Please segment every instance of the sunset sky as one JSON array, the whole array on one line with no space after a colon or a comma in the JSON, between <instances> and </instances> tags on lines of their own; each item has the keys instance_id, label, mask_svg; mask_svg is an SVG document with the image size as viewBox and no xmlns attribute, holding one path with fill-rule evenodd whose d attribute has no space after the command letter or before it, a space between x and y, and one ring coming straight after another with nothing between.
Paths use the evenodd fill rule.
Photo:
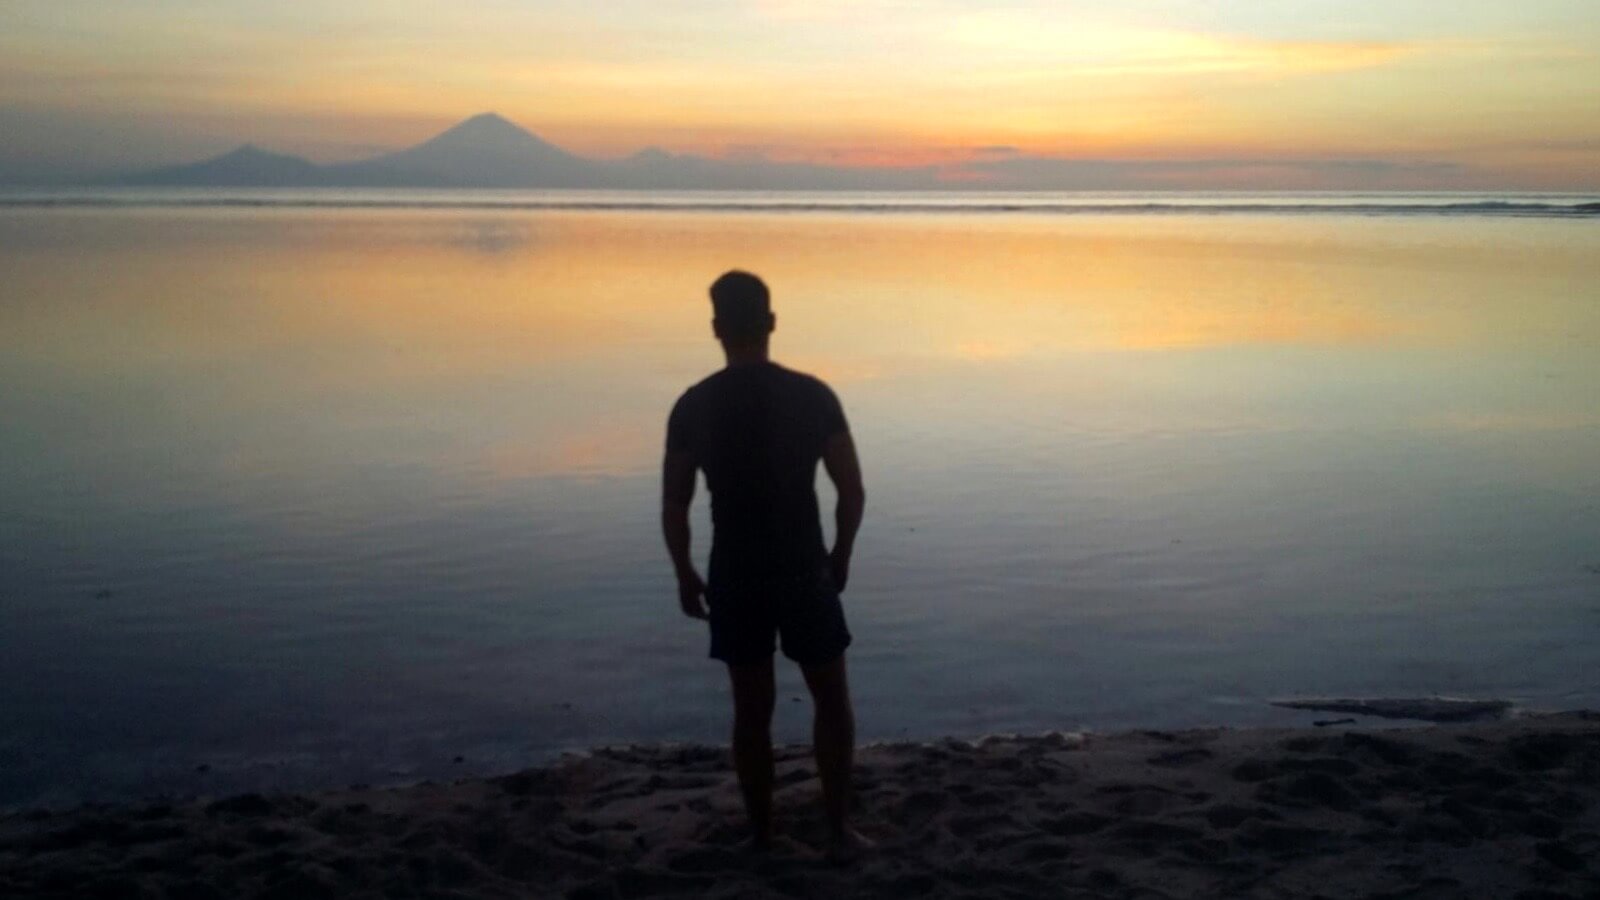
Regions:
<instances>
[{"instance_id":1,"label":"sunset sky","mask_svg":"<svg viewBox=\"0 0 1600 900\"><path fill-rule=\"evenodd\" d=\"M1122 3L991 0L606 0L359 0L322 4L260 0L74 0L9 0L0 6L0 180L39 180L194 159L246 142L323 161L359 158L417 142L470 115L492 109L575 153L618 157L648 146L713 156L892 166L1006 160L1021 170L1045 158L1173 162L1190 168L1196 186L1236 186L1208 181L1208 173L1292 167L1305 187L1338 186L1354 171L1385 187L1596 189L1600 186L1600 11L1594 0L1132 0Z\"/></svg>"}]
</instances>

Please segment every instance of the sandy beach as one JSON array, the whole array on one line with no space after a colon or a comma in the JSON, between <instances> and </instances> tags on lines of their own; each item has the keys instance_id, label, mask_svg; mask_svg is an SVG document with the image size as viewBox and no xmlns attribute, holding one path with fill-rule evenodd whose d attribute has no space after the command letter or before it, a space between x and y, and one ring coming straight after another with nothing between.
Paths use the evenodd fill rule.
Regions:
<instances>
[{"instance_id":1,"label":"sandy beach","mask_svg":"<svg viewBox=\"0 0 1600 900\"><path fill-rule=\"evenodd\" d=\"M24 812L0 818L0 897L153 898L817 896L1372 897L1600 897L1600 712L1569 712L1466 725L1379 730L1347 725L1298 730L1143 731L1109 735L1052 734L867 747L858 757L859 824L881 847L851 864L826 860L815 772L806 747L784 748L778 762L778 848L760 856L745 850L737 790L724 747L612 747L504 777L297 795L239 797L137 807Z\"/></svg>"}]
</instances>

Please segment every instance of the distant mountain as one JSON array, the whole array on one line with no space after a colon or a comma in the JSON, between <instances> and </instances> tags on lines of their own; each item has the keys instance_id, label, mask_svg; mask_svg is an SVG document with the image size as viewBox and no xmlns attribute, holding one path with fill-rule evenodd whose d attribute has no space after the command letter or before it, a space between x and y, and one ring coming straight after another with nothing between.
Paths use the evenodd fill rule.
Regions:
<instances>
[{"instance_id":1,"label":"distant mountain","mask_svg":"<svg viewBox=\"0 0 1600 900\"><path fill-rule=\"evenodd\" d=\"M622 159L587 159L550 143L494 113L484 113L465 120L414 147L353 162L324 165L246 145L221 156L195 163L136 172L94 183L244 187L553 188L720 190L1164 190L1193 188L1253 190L1298 190L1311 183L1338 190L1393 190L1401 186L1457 191L1477 176L1473 168L1452 162L1349 157L1282 159L1249 157L1132 159L1034 155L1009 146L975 146L942 164L865 167L776 162L759 158L718 159L647 148Z\"/></svg>"},{"instance_id":2,"label":"distant mountain","mask_svg":"<svg viewBox=\"0 0 1600 900\"><path fill-rule=\"evenodd\" d=\"M150 170L121 180L130 183L156 185L175 185L290 187L319 183L320 167L300 157L274 153L246 144L226 154L194 164Z\"/></svg>"},{"instance_id":3,"label":"distant mountain","mask_svg":"<svg viewBox=\"0 0 1600 900\"><path fill-rule=\"evenodd\" d=\"M616 163L610 163L607 171L613 184L618 187L711 190L728 189L747 190L816 189L829 190L926 189L938 187L937 172L930 168L852 168L799 163L780 163L761 160L720 160L690 155L674 155L652 146Z\"/></svg>"},{"instance_id":4,"label":"distant mountain","mask_svg":"<svg viewBox=\"0 0 1600 900\"><path fill-rule=\"evenodd\" d=\"M384 171L413 184L436 179L440 185L463 187L589 186L597 179L593 163L566 152L496 114L484 113L466 120L422 144L355 165Z\"/></svg>"},{"instance_id":5,"label":"distant mountain","mask_svg":"<svg viewBox=\"0 0 1600 900\"><path fill-rule=\"evenodd\" d=\"M918 188L938 186L932 169L863 169L758 161L723 161L649 148L622 160L591 160L569 153L492 112L474 116L414 147L356 162L320 165L298 157L271 153L247 144L225 155L196 163L130 174L117 180L122 183L148 185L292 187L342 186L375 187L721 189L761 189Z\"/></svg>"}]
</instances>

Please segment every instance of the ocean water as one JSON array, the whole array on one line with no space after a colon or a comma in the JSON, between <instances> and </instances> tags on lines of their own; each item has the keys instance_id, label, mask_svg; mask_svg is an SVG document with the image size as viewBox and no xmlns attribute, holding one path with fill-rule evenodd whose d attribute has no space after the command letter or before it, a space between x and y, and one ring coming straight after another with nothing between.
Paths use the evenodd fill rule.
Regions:
<instances>
[{"instance_id":1,"label":"ocean water","mask_svg":"<svg viewBox=\"0 0 1600 900\"><path fill-rule=\"evenodd\" d=\"M870 503L846 604L856 641L850 658L863 740L1002 731L1310 722L1269 700L1313 695L1502 697L1531 708L1600 707L1600 228L1589 197L1417 195L682 195L84 191L0 195L0 806L413 780L509 770L600 743L725 740L728 710L723 671L707 659L704 626L681 617L657 530L658 470L665 414L682 389L719 366L704 288L734 265L762 273L775 291L775 359L830 380L846 406L866 471ZM798 675L781 667L777 737L803 742L810 727ZM710 535L702 493L695 515L698 558Z\"/></svg>"}]
</instances>

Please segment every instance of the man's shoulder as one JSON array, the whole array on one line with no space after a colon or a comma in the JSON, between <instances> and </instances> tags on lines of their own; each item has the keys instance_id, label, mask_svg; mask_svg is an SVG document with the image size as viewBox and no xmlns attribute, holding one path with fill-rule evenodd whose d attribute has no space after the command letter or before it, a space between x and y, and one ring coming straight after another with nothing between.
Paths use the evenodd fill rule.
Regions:
<instances>
[{"instance_id":1,"label":"man's shoulder","mask_svg":"<svg viewBox=\"0 0 1600 900\"><path fill-rule=\"evenodd\" d=\"M780 366L773 367L785 378L801 389L813 393L831 395L833 392L830 386L820 378L812 374Z\"/></svg>"},{"instance_id":2,"label":"man's shoulder","mask_svg":"<svg viewBox=\"0 0 1600 900\"><path fill-rule=\"evenodd\" d=\"M757 370L740 371L726 368L713 372L683 391L675 405L675 409L689 409L716 402L713 398L724 392L741 393L758 383L778 386L778 397L784 398L783 402L835 402L833 389L817 376L785 367L776 363L772 363Z\"/></svg>"},{"instance_id":3,"label":"man's shoulder","mask_svg":"<svg viewBox=\"0 0 1600 900\"><path fill-rule=\"evenodd\" d=\"M700 439L694 436L703 433L709 413L708 404L715 403L706 398L714 386L715 373L686 388L672 406L667 421L668 449L689 449Z\"/></svg>"},{"instance_id":4,"label":"man's shoulder","mask_svg":"<svg viewBox=\"0 0 1600 900\"><path fill-rule=\"evenodd\" d=\"M685 389L676 401L678 405L693 402L713 389L718 377L722 373L718 371L710 374Z\"/></svg>"}]
</instances>

